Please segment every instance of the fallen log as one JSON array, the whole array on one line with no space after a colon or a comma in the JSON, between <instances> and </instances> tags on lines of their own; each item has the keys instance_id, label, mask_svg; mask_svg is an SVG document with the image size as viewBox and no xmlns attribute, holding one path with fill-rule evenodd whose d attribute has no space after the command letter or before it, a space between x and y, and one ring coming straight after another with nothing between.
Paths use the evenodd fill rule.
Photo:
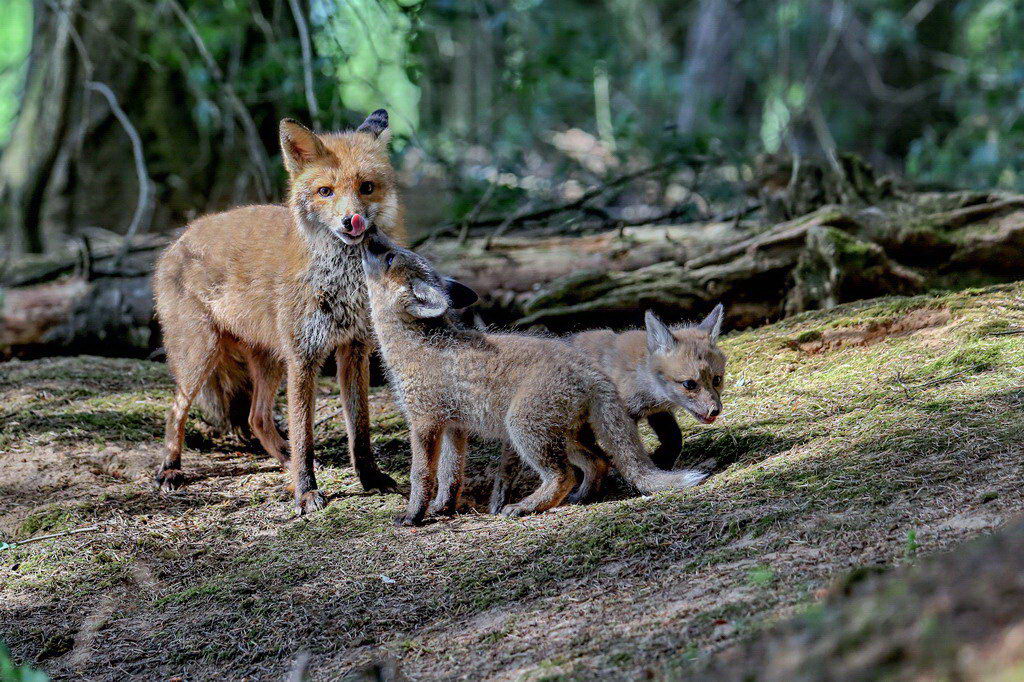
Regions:
<instances>
[{"instance_id":1,"label":"fallen log","mask_svg":"<svg viewBox=\"0 0 1024 682\"><path fill-rule=\"evenodd\" d=\"M922 196L917 203L904 199L873 207L826 206L798 218L763 229L752 223L726 221L707 224L637 226L578 236L509 236L435 240L420 249L442 269L479 291L482 302L469 313L483 323L503 327L530 328L538 324L557 333L592 326L636 326L646 308L654 309L670 320L698 318L717 302L726 303L728 327L747 327L795 313L864 298L1024 277L1024 197L992 194L952 193ZM148 355L160 346L147 276L166 237L152 236L132 245L127 259L113 267L118 248L93 248L87 267L80 254L68 253L40 265L13 264L0 311L0 354L7 356L89 352L111 355Z\"/></svg>"}]
</instances>

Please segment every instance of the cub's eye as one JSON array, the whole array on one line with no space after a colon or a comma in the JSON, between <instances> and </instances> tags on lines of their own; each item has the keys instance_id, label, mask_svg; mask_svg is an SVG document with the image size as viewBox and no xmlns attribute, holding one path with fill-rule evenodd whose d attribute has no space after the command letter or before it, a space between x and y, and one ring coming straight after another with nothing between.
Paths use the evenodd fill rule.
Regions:
<instances>
[{"instance_id":1,"label":"cub's eye","mask_svg":"<svg viewBox=\"0 0 1024 682\"><path fill-rule=\"evenodd\" d=\"M722 383L722 376L717 375L713 377L712 384L715 387L719 387Z\"/></svg>"},{"instance_id":2,"label":"cub's eye","mask_svg":"<svg viewBox=\"0 0 1024 682\"><path fill-rule=\"evenodd\" d=\"M322 186L317 189L318 194L323 197L328 197L332 196L334 192L332 188L328 186Z\"/></svg>"},{"instance_id":3,"label":"cub's eye","mask_svg":"<svg viewBox=\"0 0 1024 682\"><path fill-rule=\"evenodd\" d=\"M367 195L372 194L375 189L375 183L369 181L365 181L360 184L359 190L360 194Z\"/></svg>"},{"instance_id":4,"label":"cub's eye","mask_svg":"<svg viewBox=\"0 0 1024 682\"><path fill-rule=\"evenodd\" d=\"M693 391L698 387L697 382L691 379L689 379L682 382L682 386L687 390Z\"/></svg>"},{"instance_id":5,"label":"cub's eye","mask_svg":"<svg viewBox=\"0 0 1024 682\"><path fill-rule=\"evenodd\" d=\"M386 268L390 268L395 258L395 251L390 251L384 255L383 259Z\"/></svg>"}]
</instances>

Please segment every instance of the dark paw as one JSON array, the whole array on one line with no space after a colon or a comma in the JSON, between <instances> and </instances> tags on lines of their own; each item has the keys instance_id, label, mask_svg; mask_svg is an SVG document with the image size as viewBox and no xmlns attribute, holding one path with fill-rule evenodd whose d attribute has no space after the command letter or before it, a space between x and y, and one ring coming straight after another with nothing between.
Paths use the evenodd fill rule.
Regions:
<instances>
[{"instance_id":1,"label":"dark paw","mask_svg":"<svg viewBox=\"0 0 1024 682\"><path fill-rule=\"evenodd\" d=\"M398 492L398 484L388 475L378 470L359 473L359 480L364 490L368 492L375 491L386 493L394 493Z\"/></svg>"},{"instance_id":2,"label":"dark paw","mask_svg":"<svg viewBox=\"0 0 1024 682\"><path fill-rule=\"evenodd\" d=\"M180 469L172 468L165 468L161 465L155 477L155 481L157 486L160 491L165 492L173 491L182 487L185 482L185 477Z\"/></svg>"},{"instance_id":3,"label":"dark paw","mask_svg":"<svg viewBox=\"0 0 1024 682\"><path fill-rule=\"evenodd\" d=\"M297 511L299 515L304 515L316 511L321 510L326 507L326 499L319 490L312 490L302 495L296 505Z\"/></svg>"},{"instance_id":4,"label":"dark paw","mask_svg":"<svg viewBox=\"0 0 1024 682\"><path fill-rule=\"evenodd\" d=\"M412 515L405 514L394 517L394 525L398 527L414 527L422 525L422 519Z\"/></svg>"}]
</instances>

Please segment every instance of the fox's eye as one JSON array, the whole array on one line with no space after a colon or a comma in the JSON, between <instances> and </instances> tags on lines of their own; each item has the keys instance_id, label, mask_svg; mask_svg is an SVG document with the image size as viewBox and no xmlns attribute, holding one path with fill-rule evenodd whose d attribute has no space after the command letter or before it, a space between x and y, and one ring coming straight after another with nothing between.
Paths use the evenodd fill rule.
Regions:
<instances>
[{"instance_id":1,"label":"fox's eye","mask_svg":"<svg viewBox=\"0 0 1024 682\"><path fill-rule=\"evenodd\" d=\"M697 382L691 379L688 379L682 382L682 386L687 390L693 391L698 387Z\"/></svg>"},{"instance_id":2,"label":"fox's eye","mask_svg":"<svg viewBox=\"0 0 1024 682\"><path fill-rule=\"evenodd\" d=\"M369 181L365 181L360 184L359 190L360 194L367 195L372 194L375 189L375 183Z\"/></svg>"},{"instance_id":3,"label":"fox's eye","mask_svg":"<svg viewBox=\"0 0 1024 682\"><path fill-rule=\"evenodd\" d=\"M715 387L719 387L722 383L722 376L717 375L713 377L712 381L712 385Z\"/></svg>"},{"instance_id":4,"label":"fox's eye","mask_svg":"<svg viewBox=\"0 0 1024 682\"><path fill-rule=\"evenodd\" d=\"M317 191L318 194L323 197L328 197L332 196L334 192L332 188L328 186L321 186Z\"/></svg>"}]
</instances>

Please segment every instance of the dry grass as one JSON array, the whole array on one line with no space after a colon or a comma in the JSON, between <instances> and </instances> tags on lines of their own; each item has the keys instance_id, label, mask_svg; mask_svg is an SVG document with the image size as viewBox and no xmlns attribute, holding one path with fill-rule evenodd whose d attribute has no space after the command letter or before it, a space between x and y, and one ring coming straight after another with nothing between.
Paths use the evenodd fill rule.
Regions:
<instances>
[{"instance_id":1,"label":"dry grass","mask_svg":"<svg viewBox=\"0 0 1024 682\"><path fill-rule=\"evenodd\" d=\"M815 602L822 587L853 567L898 565L1001 525L1022 508L1019 454L1024 438L1024 335L997 334L1024 326L1024 286L1012 285L943 296L880 300L809 315L725 339L731 360L725 416L713 429L683 422L688 460L714 460L723 471L691 493L617 499L514 521L473 513L418 529L395 529L389 522L404 504L401 496L364 495L344 462L343 427L333 420L318 433L321 484L332 497L329 508L308 518L294 519L282 488L286 478L270 461L228 439L211 439L190 425L185 463L194 480L181 493L160 497L148 488L170 385L160 364L84 358L0 365L0 541L98 523L103 531L0 551L0 633L18 662L31 662L57 677L282 679L300 652L309 652L309 674L325 680L366 661L390 656L413 679L546 679L679 674L701 669L722 649ZM808 353L799 344L836 329L878 329L922 308L949 312L940 325ZM384 468L402 480L409 460L403 424L383 390L374 395L374 434ZM472 467L482 472L491 450L475 455Z\"/></svg>"}]
</instances>

